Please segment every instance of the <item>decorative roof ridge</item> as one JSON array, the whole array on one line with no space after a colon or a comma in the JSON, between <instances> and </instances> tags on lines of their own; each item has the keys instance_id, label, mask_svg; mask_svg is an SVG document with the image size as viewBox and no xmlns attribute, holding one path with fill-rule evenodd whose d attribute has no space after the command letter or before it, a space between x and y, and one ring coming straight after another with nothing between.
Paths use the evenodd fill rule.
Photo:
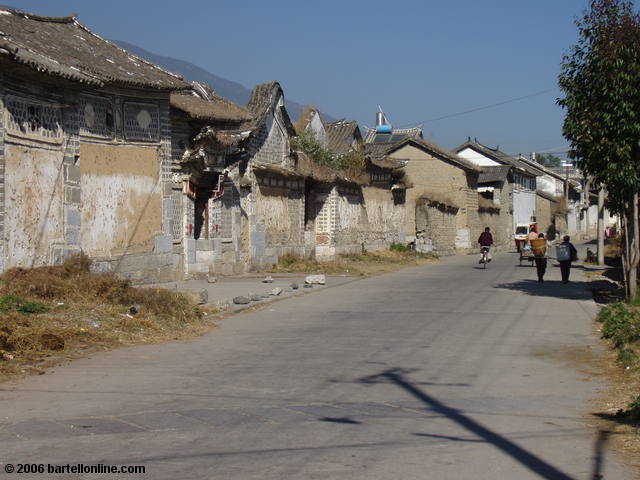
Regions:
<instances>
[{"instance_id":1,"label":"decorative roof ridge","mask_svg":"<svg viewBox=\"0 0 640 480\"><path fill-rule=\"evenodd\" d=\"M25 11L9 7L4 7L0 7L0 12L7 12L16 15L21 16L26 19L44 22L57 23L69 24L77 22L77 18L78 14L74 13L68 16L60 17L46 16L35 14Z\"/></svg>"}]
</instances>

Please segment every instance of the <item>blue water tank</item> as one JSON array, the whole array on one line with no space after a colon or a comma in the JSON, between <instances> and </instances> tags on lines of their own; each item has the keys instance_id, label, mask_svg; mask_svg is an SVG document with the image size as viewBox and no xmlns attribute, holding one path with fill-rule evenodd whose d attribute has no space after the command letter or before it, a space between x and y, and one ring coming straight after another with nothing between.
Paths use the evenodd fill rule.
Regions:
<instances>
[{"instance_id":1,"label":"blue water tank","mask_svg":"<svg viewBox=\"0 0 640 480\"><path fill-rule=\"evenodd\" d=\"M388 134L392 133L392 127L393 126L384 124L385 125L377 125L376 128L376 133L388 133Z\"/></svg>"}]
</instances>

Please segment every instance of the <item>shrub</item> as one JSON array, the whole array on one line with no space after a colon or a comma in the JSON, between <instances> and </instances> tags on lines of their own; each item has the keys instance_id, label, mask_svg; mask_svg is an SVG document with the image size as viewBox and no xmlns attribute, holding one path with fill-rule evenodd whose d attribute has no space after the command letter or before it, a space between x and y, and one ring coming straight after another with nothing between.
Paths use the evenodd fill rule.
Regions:
<instances>
[{"instance_id":1,"label":"shrub","mask_svg":"<svg viewBox=\"0 0 640 480\"><path fill-rule=\"evenodd\" d=\"M47 312L49 309L46 305L38 302L28 301L20 297L12 295L5 295L0 297L0 312L7 313L5 312L13 311L24 314L35 314Z\"/></svg>"},{"instance_id":2,"label":"shrub","mask_svg":"<svg viewBox=\"0 0 640 480\"><path fill-rule=\"evenodd\" d=\"M390 249L391 251L402 252L409 252L413 249L409 246L401 243L397 243L395 242L390 245Z\"/></svg>"}]
</instances>

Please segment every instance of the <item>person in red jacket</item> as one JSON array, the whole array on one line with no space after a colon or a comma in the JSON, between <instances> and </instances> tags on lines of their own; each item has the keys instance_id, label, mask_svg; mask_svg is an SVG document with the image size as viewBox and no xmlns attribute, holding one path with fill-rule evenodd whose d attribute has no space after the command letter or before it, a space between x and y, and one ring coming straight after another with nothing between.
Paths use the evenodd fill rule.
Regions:
<instances>
[{"instance_id":1,"label":"person in red jacket","mask_svg":"<svg viewBox=\"0 0 640 480\"><path fill-rule=\"evenodd\" d=\"M493 245L493 238L489 227L486 227L479 237L478 240L481 250L481 252L485 250L489 251L491 246ZM491 258L489 256L488 261L491 261ZM478 262L482 264L482 259Z\"/></svg>"}]
</instances>

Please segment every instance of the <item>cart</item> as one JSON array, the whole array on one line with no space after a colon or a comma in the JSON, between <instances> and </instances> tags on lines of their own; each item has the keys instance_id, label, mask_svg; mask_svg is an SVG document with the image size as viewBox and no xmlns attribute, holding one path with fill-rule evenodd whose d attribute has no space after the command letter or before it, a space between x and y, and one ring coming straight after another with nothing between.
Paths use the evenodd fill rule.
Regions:
<instances>
[{"instance_id":1,"label":"cart","mask_svg":"<svg viewBox=\"0 0 640 480\"><path fill-rule=\"evenodd\" d=\"M524 259L530 263L530 266L533 265L535 258L533 251L531 248L523 247L520 249L519 264L521 267Z\"/></svg>"}]
</instances>

